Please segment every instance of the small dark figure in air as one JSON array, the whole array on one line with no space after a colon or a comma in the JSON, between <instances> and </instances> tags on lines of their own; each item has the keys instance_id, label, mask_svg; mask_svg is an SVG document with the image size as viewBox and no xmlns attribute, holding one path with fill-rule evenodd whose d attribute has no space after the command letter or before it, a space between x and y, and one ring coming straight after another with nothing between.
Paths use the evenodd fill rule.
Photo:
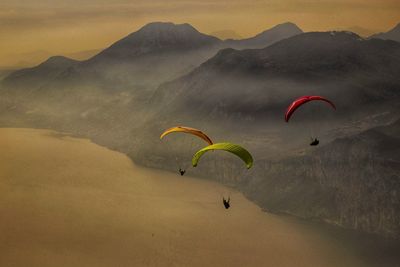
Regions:
<instances>
[{"instance_id":1,"label":"small dark figure in air","mask_svg":"<svg viewBox=\"0 0 400 267\"><path fill-rule=\"evenodd\" d=\"M182 177L184 175L186 171L180 168L179 167L179 171Z\"/></svg>"},{"instance_id":2,"label":"small dark figure in air","mask_svg":"<svg viewBox=\"0 0 400 267\"><path fill-rule=\"evenodd\" d=\"M230 198L229 196L227 201L223 196L223 204L225 208L225 209L229 209L230 207Z\"/></svg>"},{"instance_id":3,"label":"small dark figure in air","mask_svg":"<svg viewBox=\"0 0 400 267\"><path fill-rule=\"evenodd\" d=\"M319 140L316 138L312 139L312 142L310 144L310 146L317 146L319 144Z\"/></svg>"}]
</instances>

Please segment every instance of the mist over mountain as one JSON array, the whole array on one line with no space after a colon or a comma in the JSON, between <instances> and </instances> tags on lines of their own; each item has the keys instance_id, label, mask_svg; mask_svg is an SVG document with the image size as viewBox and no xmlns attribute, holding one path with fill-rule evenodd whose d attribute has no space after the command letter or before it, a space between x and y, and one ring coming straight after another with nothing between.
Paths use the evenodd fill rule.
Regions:
<instances>
[{"instance_id":1,"label":"mist over mountain","mask_svg":"<svg viewBox=\"0 0 400 267\"><path fill-rule=\"evenodd\" d=\"M82 85L98 87L108 87L112 89L116 87L129 88L134 91L143 90L149 95L159 84L176 78L189 72L214 55L222 48L233 46L239 46L243 48L250 48L256 46L264 47L292 34L300 32L295 24L289 23L281 24L252 38L244 39L243 42L229 41L224 42L215 37L201 33L188 24L177 24L166 22L154 22L146 25L137 31L116 42L93 57L83 61L72 64L61 64L55 68L51 75L41 75L52 67L47 61L35 67L21 70L15 75L11 75L4 81L3 86L18 87L31 86L30 82L36 79L34 87L48 86L53 87L62 87L66 85L73 87Z\"/></svg>"},{"instance_id":2,"label":"mist over mountain","mask_svg":"<svg viewBox=\"0 0 400 267\"><path fill-rule=\"evenodd\" d=\"M387 40L393 40L399 42L400 42L400 23L399 23L392 29L387 32L375 34L369 37L370 38L375 38Z\"/></svg>"},{"instance_id":3,"label":"mist over mountain","mask_svg":"<svg viewBox=\"0 0 400 267\"><path fill-rule=\"evenodd\" d=\"M341 111L357 110L362 106L384 101L390 101L399 98L399 93L396 89L400 84L397 70L400 66L400 45L393 41L371 40L366 40L353 33L343 32L317 32L301 34L281 41L263 49L245 50L224 49L191 73L177 80L160 87L152 101L169 103L166 109L177 116L189 113L196 118L216 117L228 114L233 117L245 117L252 122L262 118L276 118L281 119L280 115L293 96L312 94L323 95L339 103Z\"/></svg>"},{"instance_id":4,"label":"mist over mountain","mask_svg":"<svg viewBox=\"0 0 400 267\"><path fill-rule=\"evenodd\" d=\"M348 32L316 32L298 35L281 41L264 49L244 50L225 49L186 76L161 86L154 95L153 105L162 107L146 133L149 139L156 138L158 129L163 129L170 125L194 125L207 131L216 140L229 140L238 141L249 149L258 161L257 167L235 183L249 197L266 209L329 222L346 227L388 235L398 235L399 219L395 214L398 210L399 198L385 199L388 189L398 177L397 161L399 133L399 120L400 78L397 71L400 67L400 45L396 42L373 39L367 40ZM285 123L283 119L284 111L291 101L299 95L325 95L337 105L337 112L316 103L298 110L291 122ZM142 146L154 154L141 160L138 155L132 156L145 164L161 165L167 168L174 165L170 160L162 163L158 159L167 157L160 146L152 146L149 141ZM231 182L226 173L222 173L214 159L203 161L202 171L192 170L198 175L218 177L220 182ZM310 134L319 137L322 142L318 150L307 150ZM382 124L391 125L383 128L369 129ZM365 164L376 169L364 170ZM396 183L394 191L398 192L400 186ZM240 166L231 171L240 173ZM150 154L139 150L141 156ZM154 132L154 136L149 136L149 132ZM185 159L190 160L190 152Z\"/></svg>"},{"instance_id":5,"label":"mist over mountain","mask_svg":"<svg viewBox=\"0 0 400 267\"><path fill-rule=\"evenodd\" d=\"M46 82L51 81L58 77L68 69L78 65L79 61L71 59L66 57L60 56L53 56L37 66L30 68L14 71L3 80L3 84L8 87L12 87L17 88L29 86L30 89L37 88L44 85Z\"/></svg>"},{"instance_id":6,"label":"mist over mountain","mask_svg":"<svg viewBox=\"0 0 400 267\"><path fill-rule=\"evenodd\" d=\"M264 49L244 50L225 49L189 74L159 87L150 102L158 112L154 117L154 123L150 124L153 128L164 128L169 125L194 123L201 127L231 129L227 132L239 132L242 140L259 140L268 139L268 142L255 142L254 147L250 146L253 152L261 151L262 156L286 154L300 145L310 138L310 131L303 129L318 128L318 134L327 142L336 138L361 131L377 125L390 122L399 118L398 112L400 93L397 89L400 85L400 79L397 71L400 67L400 45L396 42L373 39L366 40L353 33L343 32L316 32L298 35L281 41ZM297 97L303 95L323 95L336 103L338 110L334 112L323 105L315 103L309 108L299 110L289 127L282 118L286 107Z\"/></svg>"},{"instance_id":7,"label":"mist over mountain","mask_svg":"<svg viewBox=\"0 0 400 267\"><path fill-rule=\"evenodd\" d=\"M320 148L300 156L292 156L282 161L270 160L259 162L256 167L261 175L252 175L244 184L246 195L268 210L276 210L305 218L318 218L338 225L370 232L376 232L389 236L394 235L399 236L400 217L398 212L400 201L398 193L400 189L400 164L400 134L400 119L390 125L373 128L358 134L338 139Z\"/></svg>"},{"instance_id":8,"label":"mist over mountain","mask_svg":"<svg viewBox=\"0 0 400 267\"><path fill-rule=\"evenodd\" d=\"M89 59L76 64L72 70L67 70L70 66L65 67L63 72L70 72L59 74L70 80L79 80L86 83L92 83L96 86L102 86L107 83L117 86L123 86L152 88L162 82L176 77L187 72L207 59L217 52L222 41L215 37L209 36L201 33L188 24L179 24L157 22L146 25L137 31L116 42L96 55ZM48 67L46 62L34 68L27 69L22 71L28 78L35 75L40 74L40 69ZM24 78L21 72L16 76L10 76L6 83L10 82L17 78L21 84ZM46 80L46 78L39 75L38 79ZM61 67L56 69L61 72Z\"/></svg>"},{"instance_id":9,"label":"mist over mountain","mask_svg":"<svg viewBox=\"0 0 400 267\"><path fill-rule=\"evenodd\" d=\"M124 60L128 61L140 56L154 52L167 52L197 49L218 44L221 41L215 37L206 35L199 32L189 24L179 24L155 22L156 23L149 23L136 32L135 32L116 42L89 60L88 62L94 62L104 60Z\"/></svg>"}]
</instances>

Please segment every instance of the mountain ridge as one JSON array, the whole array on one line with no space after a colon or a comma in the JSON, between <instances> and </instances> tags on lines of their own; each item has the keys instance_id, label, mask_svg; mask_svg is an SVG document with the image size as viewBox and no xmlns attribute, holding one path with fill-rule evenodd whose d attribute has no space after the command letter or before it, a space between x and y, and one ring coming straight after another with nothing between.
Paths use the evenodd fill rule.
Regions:
<instances>
[{"instance_id":1,"label":"mountain ridge","mask_svg":"<svg viewBox=\"0 0 400 267\"><path fill-rule=\"evenodd\" d=\"M64 77L70 81L86 80L85 83L93 83L97 84L101 81L111 84L121 83L128 86L154 88L163 82L174 79L190 71L211 57L221 49L225 48L229 44L215 37L201 33L189 24L175 24L171 22L154 22L145 25L138 30L117 41L89 59L78 62L72 66L66 66L63 73L59 72L60 77ZM22 86L30 81L35 74L40 73L41 68L51 67L47 60L36 67L21 70L18 75L9 75L4 84L18 85ZM46 80L46 76L41 77L34 77L39 88L41 79L47 84L55 83L54 76L47 77L52 81ZM264 36L268 30L256 36ZM281 24L274 28L286 27ZM137 82L147 80L145 84ZM12 81L17 77L19 81ZM26 74L26 81L23 80Z\"/></svg>"},{"instance_id":2,"label":"mountain ridge","mask_svg":"<svg viewBox=\"0 0 400 267\"><path fill-rule=\"evenodd\" d=\"M386 32L383 32L375 34L369 37L370 38L375 38L387 40L391 40L395 41L400 42L400 23L398 23L395 27L390 30Z\"/></svg>"},{"instance_id":3,"label":"mountain ridge","mask_svg":"<svg viewBox=\"0 0 400 267\"><path fill-rule=\"evenodd\" d=\"M243 39L235 40L231 39L225 40L228 46L239 49L246 49L253 48L251 49L259 48L263 48L283 39L291 37L295 35L303 33L303 31L295 24L291 22L286 22L284 23L278 24L273 27L266 30L252 37Z\"/></svg>"}]
</instances>

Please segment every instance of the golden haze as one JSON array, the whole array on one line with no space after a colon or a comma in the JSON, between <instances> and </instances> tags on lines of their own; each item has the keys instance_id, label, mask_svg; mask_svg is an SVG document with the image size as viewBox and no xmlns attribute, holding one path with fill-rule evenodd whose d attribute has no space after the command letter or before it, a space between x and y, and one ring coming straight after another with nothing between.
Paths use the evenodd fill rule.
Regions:
<instances>
[{"instance_id":1,"label":"golden haze","mask_svg":"<svg viewBox=\"0 0 400 267\"><path fill-rule=\"evenodd\" d=\"M165 1L123 0L112 1L100 0L61 0L57 1L43 0L2 0L0 4L0 66L23 66L43 59L50 55L65 54L80 59L90 56L94 53L93 49L98 49L106 47L120 38L136 30L148 22L157 21L169 21L177 23L190 23L201 32L208 33L225 30L233 30L239 35L245 37L251 36L277 24L289 21L293 22L306 31L313 31L350 28L354 29L362 27L367 31L387 31L400 21L400 1L396 0L279 0L257 1L235 0L204 1L182 0ZM87 50L91 50L86 53L74 53Z\"/></svg>"}]
</instances>

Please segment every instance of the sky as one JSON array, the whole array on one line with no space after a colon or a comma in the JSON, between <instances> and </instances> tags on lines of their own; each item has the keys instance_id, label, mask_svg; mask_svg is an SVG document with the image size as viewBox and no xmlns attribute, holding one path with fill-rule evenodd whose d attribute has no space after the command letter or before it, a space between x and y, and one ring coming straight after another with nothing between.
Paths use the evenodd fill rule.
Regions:
<instances>
[{"instance_id":1,"label":"sky","mask_svg":"<svg viewBox=\"0 0 400 267\"><path fill-rule=\"evenodd\" d=\"M128 34L137 30L147 23L155 21L166 21L178 23L189 23L203 33L209 33L227 30L233 30L238 36L249 37L280 23L289 21L295 23L305 31L323 31L335 29L353 29L358 31L375 32L387 31L400 22L400 0L239 0L203 0L199 1L189 0L154 0L150 1L146 0L0 0L0 67L29 65L38 63L50 55L65 55L77 58L84 58L109 45Z\"/></svg>"}]
</instances>

